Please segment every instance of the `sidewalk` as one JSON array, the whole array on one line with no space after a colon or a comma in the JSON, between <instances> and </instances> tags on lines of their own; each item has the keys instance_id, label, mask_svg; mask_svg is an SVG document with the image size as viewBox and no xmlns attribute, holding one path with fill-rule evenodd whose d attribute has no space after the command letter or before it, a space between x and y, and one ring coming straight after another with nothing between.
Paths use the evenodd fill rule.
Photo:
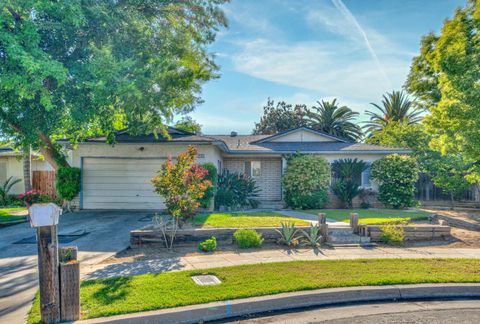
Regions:
<instances>
[{"instance_id":1,"label":"sidewalk","mask_svg":"<svg viewBox=\"0 0 480 324\"><path fill-rule=\"evenodd\" d=\"M89 265L82 267L82 279L105 278L119 276L126 276L173 271L197 269L204 269L237 265L276 262L283 262L299 260L329 260L352 259L393 258L480 258L480 249L420 247L416 248L396 248L371 246L373 247L346 247L316 250L308 249L286 250L280 249L247 251L243 252L229 251L221 251L210 254L203 254L197 253L189 255L178 253L165 253L165 257L160 257L153 259L131 262Z\"/></svg>"}]
</instances>

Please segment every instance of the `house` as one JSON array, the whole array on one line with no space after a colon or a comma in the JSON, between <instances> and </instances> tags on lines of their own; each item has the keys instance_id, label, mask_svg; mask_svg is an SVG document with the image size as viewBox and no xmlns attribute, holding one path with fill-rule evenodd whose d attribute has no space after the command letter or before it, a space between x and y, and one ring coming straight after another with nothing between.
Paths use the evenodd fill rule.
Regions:
<instances>
[{"instance_id":1,"label":"house","mask_svg":"<svg viewBox=\"0 0 480 324\"><path fill-rule=\"evenodd\" d=\"M7 179L11 177L14 179L19 179L23 180L15 184L9 194L19 194L25 192L23 163L23 157L22 153L13 149L8 147L5 147L0 149L0 185L4 184ZM49 172L54 175L53 168L37 154L31 154L31 178L35 188L35 185L40 185L41 179L43 177ZM44 193L48 193L42 188L36 188Z\"/></svg>"},{"instance_id":2,"label":"house","mask_svg":"<svg viewBox=\"0 0 480 324\"><path fill-rule=\"evenodd\" d=\"M386 155L396 153L408 153L406 150L352 142L305 127L301 127L273 135L239 135L233 131L230 135L205 135L193 134L170 127L168 129L171 139L156 137L152 134L137 136L130 135L127 130L118 132L115 145L107 145L105 136L90 138L79 144L75 150L71 151L71 165L81 168L82 174L81 193L76 203L80 209L158 209L164 207L161 198L152 190L151 179L164 161L170 156L186 151L188 145L195 145L198 150L198 163L210 162L215 164L219 170L224 169L239 172L245 172L255 179L260 189L259 199L264 206L276 206L282 202L281 176L286 166L286 156L293 153L318 154L330 162L342 158L357 158L370 163ZM362 186L371 187L368 169L362 176Z\"/></svg>"}]
</instances>

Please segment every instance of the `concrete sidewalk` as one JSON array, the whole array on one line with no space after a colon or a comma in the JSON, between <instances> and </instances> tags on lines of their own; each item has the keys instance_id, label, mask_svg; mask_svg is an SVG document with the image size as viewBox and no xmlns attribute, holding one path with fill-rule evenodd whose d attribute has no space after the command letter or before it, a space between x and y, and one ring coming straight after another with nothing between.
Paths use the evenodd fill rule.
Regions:
<instances>
[{"instance_id":1,"label":"concrete sidewalk","mask_svg":"<svg viewBox=\"0 0 480 324\"><path fill-rule=\"evenodd\" d=\"M195 253L190 255L183 253L166 253L157 258L139 261L106 264L86 265L82 266L82 279L105 278L119 276L126 276L173 271L210 268L249 264L303 260L330 260L353 259L400 258L480 258L480 249L423 247L415 248L398 248L371 246L369 247L346 247L314 250L310 249L303 249L287 250L283 249L261 250L247 250L239 252L233 251L221 251L210 254Z\"/></svg>"}]
</instances>

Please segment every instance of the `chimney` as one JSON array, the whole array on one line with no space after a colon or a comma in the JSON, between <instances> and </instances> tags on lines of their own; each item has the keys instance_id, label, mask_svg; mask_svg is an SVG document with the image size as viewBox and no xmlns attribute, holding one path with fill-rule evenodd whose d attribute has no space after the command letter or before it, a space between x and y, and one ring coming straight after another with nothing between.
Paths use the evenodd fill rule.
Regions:
<instances>
[{"instance_id":1,"label":"chimney","mask_svg":"<svg viewBox=\"0 0 480 324\"><path fill-rule=\"evenodd\" d=\"M230 135L231 137L235 137L239 134L235 131L232 131Z\"/></svg>"}]
</instances>

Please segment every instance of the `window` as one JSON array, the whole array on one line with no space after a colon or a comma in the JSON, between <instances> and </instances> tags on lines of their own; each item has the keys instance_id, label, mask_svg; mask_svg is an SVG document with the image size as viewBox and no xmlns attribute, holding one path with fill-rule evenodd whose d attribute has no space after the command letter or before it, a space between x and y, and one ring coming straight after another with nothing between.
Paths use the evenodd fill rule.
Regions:
<instances>
[{"instance_id":1,"label":"window","mask_svg":"<svg viewBox=\"0 0 480 324\"><path fill-rule=\"evenodd\" d=\"M245 174L246 174L254 178L262 177L261 176L261 161L246 161L245 164Z\"/></svg>"},{"instance_id":2,"label":"window","mask_svg":"<svg viewBox=\"0 0 480 324\"><path fill-rule=\"evenodd\" d=\"M1 161L0 164L0 183L2 183L2 184L6 181L7 177L7 162L3 161Z\"/></svg>"},{"instance_id":3,"label":"window","mask_svg":"<svg viewBox=\"0 0 480 324\"><path fill-rule=\"evenodd\" d=\"M369 187L371 186L370 177L371 166L367 166L369 167L363 172L362 171L361 179L361 183L362 187Z\"/></svg>"}]
</instances>

